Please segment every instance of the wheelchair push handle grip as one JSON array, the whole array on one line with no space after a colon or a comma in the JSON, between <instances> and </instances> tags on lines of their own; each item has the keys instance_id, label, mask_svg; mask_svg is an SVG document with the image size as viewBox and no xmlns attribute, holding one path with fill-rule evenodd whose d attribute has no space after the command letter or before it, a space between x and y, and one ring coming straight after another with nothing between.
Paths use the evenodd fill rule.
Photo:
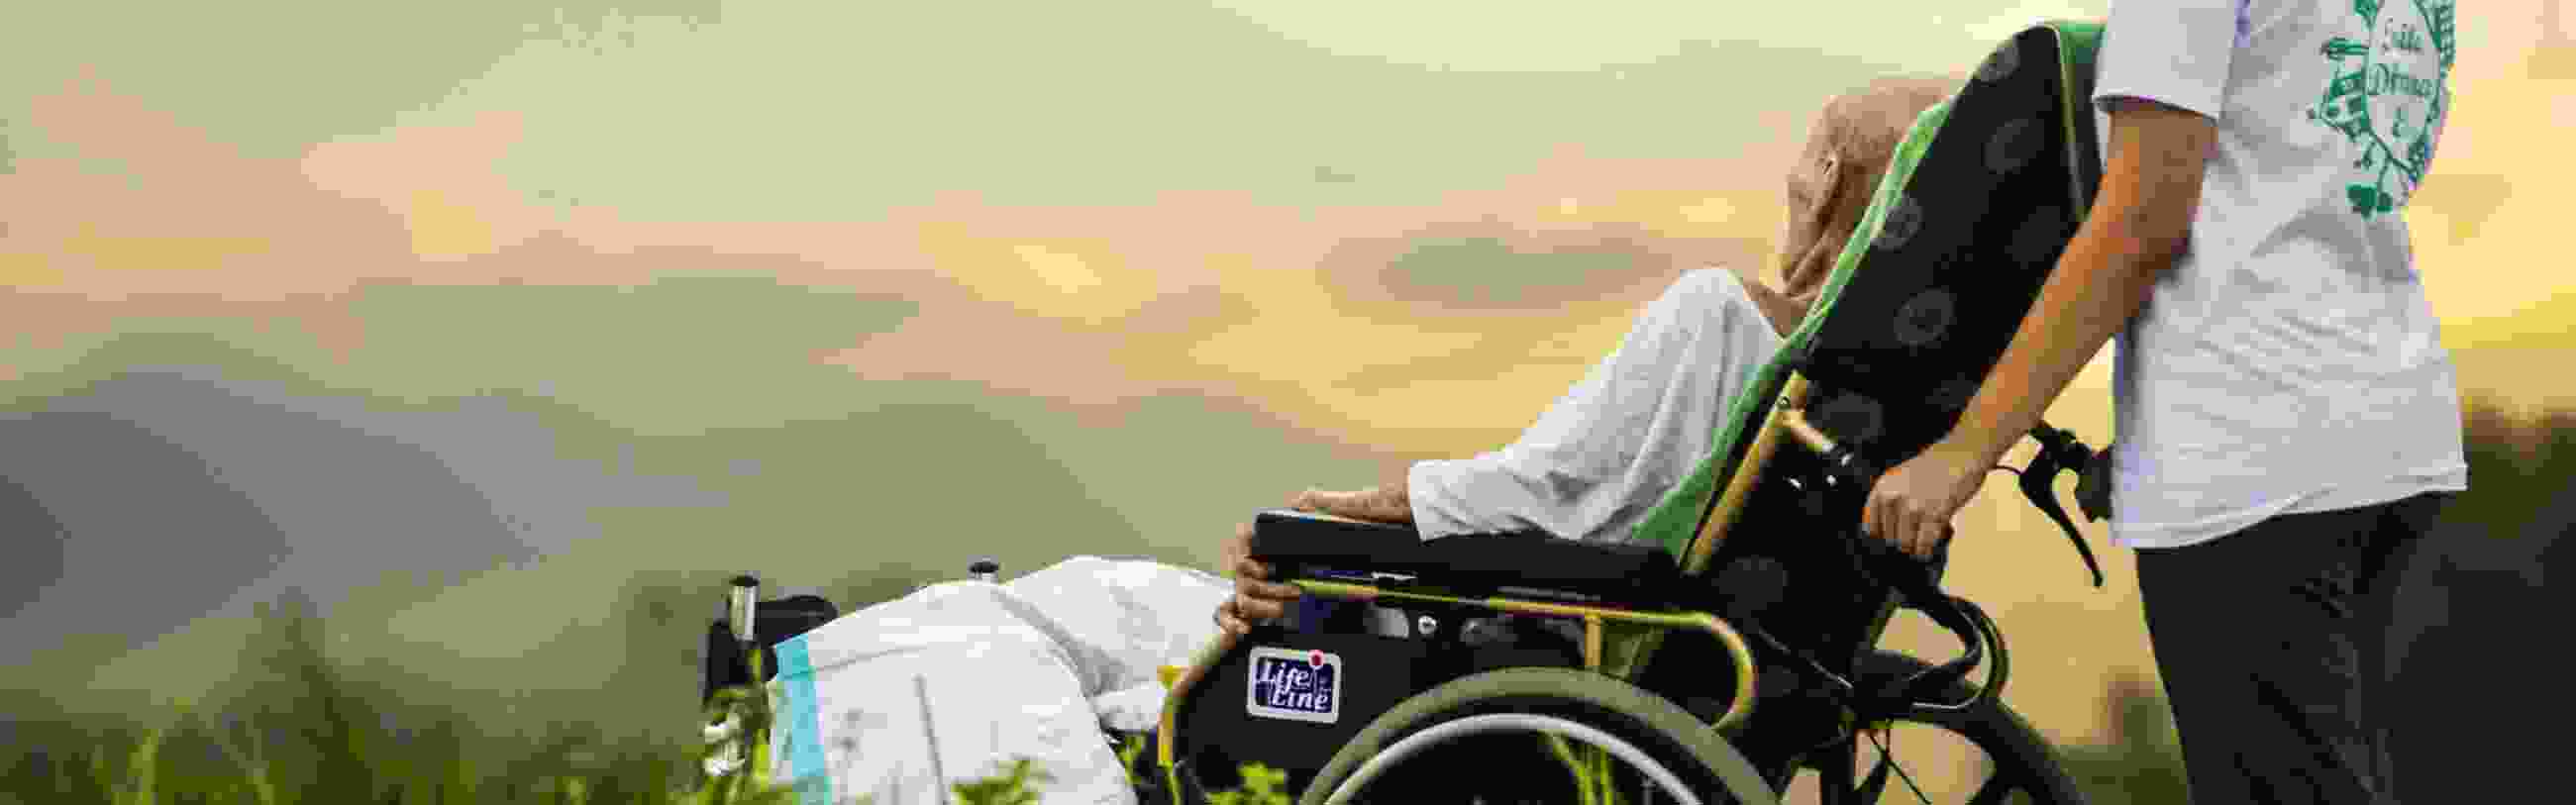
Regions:
<instances>
[{"instance_id":1,"label":"wheelchair push handle grip","mask_svg":"<svg viewBox=\"0 0 2576 805\"><path fill-rule=\"evenodd\" d=\"M755 574L744 574L734 578L728 590L728 613L733 635L738 642L748 645L755 640L755 626L756 610L761 581Z\"/></svg>"}]
</instances>

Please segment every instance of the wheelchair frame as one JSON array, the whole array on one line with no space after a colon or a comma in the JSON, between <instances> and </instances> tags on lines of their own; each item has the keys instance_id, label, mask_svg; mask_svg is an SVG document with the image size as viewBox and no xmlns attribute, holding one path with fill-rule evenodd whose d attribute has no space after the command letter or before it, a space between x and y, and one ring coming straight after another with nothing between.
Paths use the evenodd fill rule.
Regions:
<instances>
[{"instance_id":1,"label":"wheelchair frame","mask_svg":"<svg viewBox=\"0 0 2576 805\"><path fill-rule=\"evenodd\" d=\"M1723 487L1710 496L1686 545L1676 552L1684 579L1704 579L1727 536L1743 517L1784 442L1793 442L1834 470L1828 478L1846 479L1865 489L1876 475L1851 447L1810 416L1812 340L1863 254L1872 248L1921 151L1906 153L1926 127L1920 120L1881 185L1856 235L1845 247L1819 306L1789 339L1789 347L1763 373L1780 373L1778 391L1741 447L1742 457L1727 470ZM1668 629L1691 629L1711 634L1725 651L1735 672L1733 696L1709 728L1732 739L1741 733L1760 700L1755 694L1759 663L1742 631L1718 614L1705 611L1657 611L1613 605L1578 605L1508 596L1469 597L1343 581L1290 579L1306 595L1357 603L1418 603L1494 613L1576 618L1581 621L1583 670L1636 684ZM1185 667L1165 670L1170 690L1158 725L1155 750L1165 785L1177 802L1183 789L1175 747L1182 743L1180 715L1192 694L1237 648L1242 638L1222 633ZM2060 471L2083 471L2093 455L2072 436L2043 424L2031 434L2044 448L2023 477L2022 490L2062 527L2091 566L2091 553L2057 504L2048 483ZM2077 222L2089 208L2101 175L2088 102L2082 110L2062 97L2058 103ZM2059 49L2058 87L2069 96L2089 95L2091 58L2100 36L2100 22L2052 21L2015 34L2047 28ZM1976 630L1968 645L1972 664L1982 641L1994 647L1996 662L1979 697L1992 702L2008 672L2000 632L1971 603L1941 594L1969 614L1949 613ZM1862 650L1875 646L1903 603L1891 596L1880 605L1861 633ZM1845 736L1874 725L1845 705L1836 731ZM1641 628L1615 657L1608 644L1616 627ZM1720 457L1734 449L1741 416L1720 441ZM1925 113L1925 119L1939 121L1957 97ZM1750 631L1777 649L1786 649L1757 628ZM1852 684L1827 672L1848 693ZM1784 653L1816 663L1791 649Z\"/></svg>"},{"instance_id":2,"label":"wheelchair frame","mask_svg":"<svg viewBox=\"0 0 2576 805\"><path fill-rule=\"evenodd\" d=\"M1354 603L1413 602L1487 611L1495 614L1576 618L1583 627L1582 654L1584 670L1627 680L1643 667L1643 654L1653 651L1648 641L1614 668L1605 645L1612 624L1625 624L1656 630L1641 636L1651 642L1666 629L1694 629L1711 635L1724 647L1731 662L1735 684L1725 712L1709 726L1722 734L1735 734L1748 720L1757 705L1758 662L1743 632L1716 613L1701 611L1655 611L1612 605L1575 604L1502 596L1472 598L1429 592L1388 589L1372 584L1314 579L1295 579L1288 581L1309 596ZM1804 375L1793 371L1751 443L1747 459L1734 474L1699 529L1681 571L1687 577L1699 578L1715 555L1715 549L1746 506L1767 465L1783 441L1793 441L1821 458L1847 455L1837 441L1808 421L1804 408L1810 385ZM1158 727L1157 758L1172 792L1181 790L1172 748L1179 733L1178 714L1191 691L1235 648L1241 638L1221 632L1212 644L1202 649L1190 666L1165 669L1169 691ZM1892 602L1880 608L1865 641L1874 645L1899 606Z\"/></svg>"},{"instance_id":3,"label":"wheelchair frame","mask_svg":"<svg viewBox=\"0 0 2576 805\"><path fill-rule=\"evenodd\" d=\"M1690 489L1700 478L1688 479L1666 503L1701 494L1697 523L1674 553L1684 580L1704 582L1729 534L1740 524L1786 441L1824 462L1836 478L1865 486L1873 474L1830 424L1810 417L1810 398L1821 381L1811 376L1812 341L1835 298L1880 232L1902 185L1949 105L1945 103L1926 113L1906 139L1854 237L1845 247L1817 309L1788 341L1800 355L1783 354L1766 366L1738 405L1767 405L1747 433L1748 413L1729 424L1710 463L1740 454L1723 472L1722 487ZM1725 652L1734 675L1731 696L1707 728L1728 739L1739 738L1757 707L1761 661L1747 635L1793 657L1816 663L1760 629L1741 629L1717 612L1605 602L1571 603L1503 594L1475 596L1426 584L1408 588L1330 579L1289 579L1308 597L1361 604L1411 604L1451 610L1575 620L1581 624L1581 670L1636 684L1665 635L1676 629L1706 634ZM717 649L730 648L730 663L748 664L757 680L770 647L813 627L837 614L825 600L819 610L784 613L762 611L757 578L739 577L729 595L728 619L717 620L709 635L707 703L717 704ZM1154 761L1175 800L1184 792L1174 746L1181 744L1180 714L1196 689L1238 648L1242 638L1222 633L1196 653L1189 665L1161 668L1167 694L1155 731ZM2083 470L2091 453L2069 435L2044 426L2034 433L2046 449L2023 478L2023 490L2083 547L2046 485L2059 470ZM723 719L708 727L707 742L718 758L731 746L730 767L744 769L755 784L769 776L761 759L768 750L764 718ZM2058 39L2062 87L2090 87L2089 61L2100 34L2100 23L2056 21L2023 31L2049 28ZM2086 209L2100 177L2090 119L2066 107L2063 131L2084 136L2067 144L2074 166L2073 200ZM1993 646L1996 656L1984 697L1999 691L2007 666L1999 632L1979 613L1968 619L1979 631L1968 647L1972 664L1981 640ZM1897 610L1908 603L1891 596L1881 602L1858 634L1863 650L1876 645ZM1835 731L1846 738L1881 723L1845 704ZM1000 569L987 558L970 567L970 575L992 581ZM1825 674L1849 693L1852 682ZM774 615L799 620L773 625ZM709 763L710 777L725 776ZM725 715L740 714L728 703Z\"/></svg>"},{"instance_id":4,"label":"wheelchair frame","mask_svg":"<svg viewBox=\"0 0 2576 805\"><path fill-rule=\"evenodd\" d=\"M1615 606L1576 604L1501 596L1470 598L1436 593L1386 589L1376 585L1315 579L1289 580L1307 596L1358 603L1409 601L1483 610L1497 614L1579 618L1583 628L1582 654L1585 670L1603 673L1608 662L1605 645L1609 624L1630 624L1653 628L1697 629L1715 637L1731 657L1736 682L1729 707L1712 726L1722 732L1732 732L1750 717L1756 700L1757 663L1744 634L1718 614L1702 611L1652 611ZM1800 409L1808 387L1804 377L1793 373L1786 391L1753 442L1748 471L1738 471L1702 527L1683 569L1684 575L1696 577L1703 572L1714 553L1714 548L1746 503L1762 469L1786 433L1821 456L1836 454L1835 441L1807 423ZM1239 638L1221 633L1214 644L1202 649L1192 665L1172 680L1160 727L1164 735L1177 735L1177 706L1223 656L1231 652ZM1896 607L1886 606L1870 632L1873 642ZM1163 766L1171 767L1171 741L1165 739L1158 748Z\"/></svg>"}]
</instances>

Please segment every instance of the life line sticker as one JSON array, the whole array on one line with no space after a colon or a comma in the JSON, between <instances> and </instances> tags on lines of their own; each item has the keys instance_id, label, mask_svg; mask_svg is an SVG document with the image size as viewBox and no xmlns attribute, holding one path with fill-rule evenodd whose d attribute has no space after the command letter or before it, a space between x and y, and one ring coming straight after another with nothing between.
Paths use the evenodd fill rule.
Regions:
<instances>
[{"instance_id":1,"label":"life line sticker","mask_svg":"<svg viewBox=\"0 0 2576 805\"><path fill-rule=\"evenodd\" d=\"M1247 712L1252 716L1329 724L1337 722L1344 670L1342 657L1321 651L1264 646L1250 650L1250 674L1247 689Z\"/></svg>"}]
</instances>

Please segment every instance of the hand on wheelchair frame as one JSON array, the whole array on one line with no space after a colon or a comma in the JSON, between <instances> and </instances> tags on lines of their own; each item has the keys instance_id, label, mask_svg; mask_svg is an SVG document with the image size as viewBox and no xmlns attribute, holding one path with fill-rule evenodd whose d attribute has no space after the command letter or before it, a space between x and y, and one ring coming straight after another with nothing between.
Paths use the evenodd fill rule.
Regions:
<instances>
[{"instance_id":1,"label":"hand on wheelchair frame","mask_svg":"<svg viewBox=\"0 0 2576 805\"><path fill-rule=\"evenodd\" d=\"M1288 606L1302 597L1301 589L1273 578L1278 568L1253 558L1252 539L1256 529L1252 523L1239 524L1233 537L1223 543L1222 560L1225 571L1236 579L1237 592L1219 605L1213 617L1220 630L1240 638L1256 623L1271 622L1286 616ZM1408 524L1412 521L1408 490L1400 483L1347 492L1308 489L1291 497L1288 509L1376 523Z\"/></svg>"},{"instance_id":2,"label":"hand on wheelchair frame","mask_svg":"<svg viewBox=\"0 0 2576 805\"><path fill-rule=\"evenodd\" d=\"M1240 638L1256 623L1272 621L1285 616L1287 605L1301 597L1301 591L1296 586L1272 580L1275 567L1252 558L1251 542L1255 529L1252 523L1239 525L1234 537L1224 543L1225 568L1236 580L1236 592L1219 604L1214 616L1219 629Z\"/></svg>"}]
</instances>

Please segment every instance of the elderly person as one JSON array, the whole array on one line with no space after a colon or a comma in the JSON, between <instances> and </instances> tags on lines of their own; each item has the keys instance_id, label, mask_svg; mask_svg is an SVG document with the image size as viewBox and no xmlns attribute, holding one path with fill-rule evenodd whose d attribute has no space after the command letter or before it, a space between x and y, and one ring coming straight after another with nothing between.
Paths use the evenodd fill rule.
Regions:
<instances>
[{"instance_id":1,"label":"elderly person","mask_svg":"<svg viewBox=\"0 0 2576 805\"><path fill-rule=\"evenodd\" d=\"M1513 443L1477 457L1416 463L1399 483L1350 492L1305 491L1291 501L1296 508L1367 520L1413 524L1424 539L1457 534L1535 530L1575 540L1621 541L1707 453L1732 400L1811 308L1889 165L1895 147L1920 113L1949 96L1955 81L1891 77L1828 101L1786 183L1787 224L1777 258L1784 286L1775 291L1744 269L1690 271L1647 308L1625 340ZM1271 568L1249 558L1249 524L1225 543L1225 568L1237 577L1235 595L1217 606L1217 625L1239 635L1253 622L1281 617L1298 590L1269 580Z\"/></svg>"},{"instance_id":2,"label":"elderly person","mask_svg":"<svg viewBox=\"0 0 2576 805\"><path fill-rule=\"evenodd\" d=\"M1166 695L1155 669L1185 659L1214 633L1198 613L1219 609L1225 629L1277 615L1295 588L1266 581L1267 569L1247 560L1242 536L1227 547L1237 581L1154 562L1077 557L1006 583L949 582L845 615L781 649L773 695L784 717L774 735L770 773L818 798L934 799L954 783L995 773L1008 758L1032 758L1053 778L1037 786L1051 801L1132 802L1135 797L1118 757L1099 738L1099 729L1149 731ZM1535 528L1576 539L1620 539L1707 451L1724 408L1753 368L1768 358L1816 298L1900 138L1919 112L1947 96L1951 82L1897 78L1829 102L1788 185L1789 223L1781 258L1785 291L1721 271L1692 271L1649 307L1625 342L1514 444L1486 456L1416 464L1405 484L1359 492L1301 494L1300 507L1371 519L1413 522L1425 536Z\"/></svg>"}]
</instances>

